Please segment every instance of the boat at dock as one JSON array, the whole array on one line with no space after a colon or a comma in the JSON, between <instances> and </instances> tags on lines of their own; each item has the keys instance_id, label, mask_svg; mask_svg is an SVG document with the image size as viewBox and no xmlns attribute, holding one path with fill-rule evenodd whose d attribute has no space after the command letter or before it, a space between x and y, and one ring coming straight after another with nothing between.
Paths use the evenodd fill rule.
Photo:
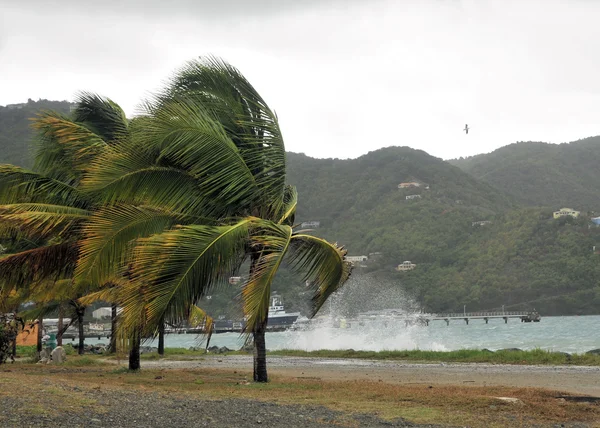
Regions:
<instances>
[{"instance_id":1,"label":"boat at dock","mask_svg":"<svg viewBox=\"0 0 600 428\"><path fill-rule=\"evenodd\" d=\"M270 331L283 331L289 329L296 321L301 316L300 312L296 312L290 313L286 312L281 296L274 294L271 297L268 313L267 330ZM245 326L245 320L238 320L216 319L214 323L213 333L237 332L241 332Z\"/></svg>"}]
</instances>

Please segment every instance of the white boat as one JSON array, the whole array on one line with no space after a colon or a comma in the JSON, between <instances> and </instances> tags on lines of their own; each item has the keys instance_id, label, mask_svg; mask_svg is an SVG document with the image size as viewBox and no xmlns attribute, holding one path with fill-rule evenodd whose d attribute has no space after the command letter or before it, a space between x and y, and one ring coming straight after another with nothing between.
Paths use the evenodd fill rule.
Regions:
<instances>
[{"instance_id":1,"label":"white boat","mask_svg":"<svg viewBox=\"0 0 600 428\"><path fill-rule=\"evenodd\" d=\"M278 328L291 326L298 318L301 315L300 312L286 313L284 307L282 299L279 295L273 294L271 297L271 302L269 308L268 315L268 319L267 328Z\"/></svg>"}]
</instances>

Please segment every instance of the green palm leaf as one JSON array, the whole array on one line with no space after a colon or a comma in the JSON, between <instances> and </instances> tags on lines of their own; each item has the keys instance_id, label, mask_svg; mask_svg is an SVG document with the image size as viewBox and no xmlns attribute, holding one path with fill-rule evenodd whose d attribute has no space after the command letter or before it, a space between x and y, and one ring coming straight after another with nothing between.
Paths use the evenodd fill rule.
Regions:
<instances>
[{"instance_id":1,"label":"green palm leaf","mask_svg":"<svg viewBox=\"0 0 600 428\"><path fill-rule=\"evenodd\" d=\"M74 121L84 123L94 133L100 136L105 142L111 142L119 140L127 135L128 131L128 121L124 112L119 105L111 100L89 92L81 92L76 98L77 107L73 113Z\"/></svg>"},{"instance_id":2,"label":"green palm leaf","mask_svg":"<svg viewBox=\"0 0 600 428\"><path fill-rule=\"evenodd\" d=\"M305 234L295 234L291 240L291 249L288 261L294 270L304 275L304 280L309 282L314 290L313 300L313 315L317 313L329 296L345 283L351 273L351 264L343 259L348 251L323 239Z\"/></svg>"},{"instance_id":3,"label":"green palm leaf","mask_svg":"<svg viewBox=\"0 0 600 428\"><path fill-rule=\"evenodd\" d=\"M7 204L27 202L53 203L63 205L67 205L78 208L86 208L90 203L88 197L79 191L76 187L47 176L12 165L0 165L0 203Z\"/></svg>"},{"instance_id":4,"label":"green palm leaf","mask_svg":"<svg viewBox=\"0 0 600 428\"><path fill-rule=\"evenodd\" d=\"M81 244L80 259L76 271L76 278L86 278L94 283L101 284L111 279L120 272L122 273L131 254L133 240L162 232L175 224L186 224L198 219L192 217L158 208L126 205L116 205L102 208L95 212L83 230L84 238Z\"/></svg>"},{"instance_id":5,"label":"green palm leaf","mask_svg":"<svg viewBox=\"0 0 600 428\"><path fill-rule=\"evenodd\" d=\"M133 318L126 315L127 322L136 322L135 316L139 316L140 311L144 313L150 326L156 326L161 318L183 321L187 316L190 305L199 300L218 284L225 284L227 278L235 272L242 260L251 225L256 219L248 218L227 226L205 226L197 225L183 226L151 237L138 240L140 246L136 248L132 273L134 280L128 288L129 293L123 302L124 312L133 314ZM140 309L141 304L145 309Z\"/></svg>"},{"instance_id":6,"label":"green palm leaf","mask_svg":"<svg viewBox=\"0 0 600 428\"><path fill-rule=\"evenodd\" d=\"M244 311L246 318L245 332L250 333L254 331L259 324L264 323L267 318L272 282L290 246L292 234L292 228L288 226L279 226L271 223L268 228L259 228L252 236L252 245L255 249L256 259L252 266L249 279L243 288L242 292Z\"/></svg>"},{"instance_id":7,"label":"green palm leaf","mask_svg":"<svg viewBox=\"0 0 600 428\"><path fill-rule=\"evenodd\" d=\"M0 205L0 222L6 222L14 226L19 228L23 235L30 236L48 237L52 235L62 237L69 237L81 223L89 218L90 212L87 210L67 206L36 203L23 203L19 204Z\"/></svg>"},{"instance_id":8,"label":"green palm leaf","mask_svg":"<svg viewBox=\"0 0 600 428\"><path fill-rule=\"evenodd\" d=\"M72 242L64 242L57 244L43 246L15 254L7 255L0 258L0 280L18 287L23 287L30 283L50 278L55 280L72 274L78 257L78 249L76 244Z\"/></svg>"},{"instance_id":9,"label":"green palm leaf","mask_svg":"<svg viewBox=\"0 0 600 428\"><path fill-rule=\"evenodd\" d=\"M35 119L32 126L39 131L40 142L37 150L35 168L39 171L57 178L68 177L76 181L86 169L90 161L99 155L106 149L107 145L105 141L82 124L74 122L54 112L43 112Z\"/></svg>"}]
</instances>

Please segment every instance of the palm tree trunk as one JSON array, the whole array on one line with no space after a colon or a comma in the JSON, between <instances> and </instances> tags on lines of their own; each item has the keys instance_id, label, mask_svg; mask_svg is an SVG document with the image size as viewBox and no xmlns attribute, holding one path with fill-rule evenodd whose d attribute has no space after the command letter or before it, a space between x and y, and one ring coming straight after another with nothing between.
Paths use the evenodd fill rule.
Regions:
<instances>
[{"instance_id":1,"label":"palm tree trunk","mask_svg":"<svg viewBox=\"0 0 600 428\"><path fill-rule=\"evenodd\" d=\"M162 356L164 356L164 351L165 345L164 340L165 342L165 324L163 320L162 319L159 325L158 348L158 354Z\"/></svg>"},{"instance_id":2,"label":"palm tree trunk","mask_svg":"<svg viewBox=\"0 0 600 428\"><path fill-rule=\"evenodd\" d=\"M81 355L84 353L84 339L85 341L84 332L83 317L85 309L77 308L76 311L78 322L78 333L79 339L78 350L78 354Z\"/></svg>"},{"instance_id":3,"label":"palm tree trunk","mask_svg":"<svg viewBox=\"0 0 600 428\"><path fill-rule=\"evenodd\" d=\"M131 340L131 346L129 358L129 367L128 367L130 371L136 371L140 369L140 353L141 339L140 332L136 329L134 336Z\"/></svg>"},{"instance_id":4,"label":"palm tree trunk","mask_svg":"<svg viewBox=\"0 0 600 428\"><path fill-rule=\"evenodd\" d=\"M111 335L109 344L109 348L108 353L116 353L117 341L116 333L117 327L117 305L112 303L111 308Z\"/></svg>"},{"instance_id":5,"label":"palm tree trunk","mask_svg":"<svg viewBox=\"0 0 600 428\"><path fill-rule=\"evenodd\" d=\"M63 344L63 334L62 332L63 328L63 324L64 312L62 304L60 305L59 306L58 323L57 342L57 346L62 346Z\"/></svg>"},{"instance_id":6,"label":"palm tree trunk","mask_svg":"<svg viewBox=\"0 0 600 428\"><path fill-rule=\"evenodd\" d=\"M265 338L267 319L263 322L259 323L253 332L254 344L254 382L268 382L266 359L266 347Z\"/></svg>"},{"instance_id":7,"label":"palm tree trunk","mask_svg":"<svg viewBox=\"0 0 600 428\"><path fill-rule=\"evenodd\" d=\"M38 320L37 327L38 328L37 333L37 357L39 360L42 351L42 347L43 327L43 322L41 316Z\"/></svg>"}]
</instances>

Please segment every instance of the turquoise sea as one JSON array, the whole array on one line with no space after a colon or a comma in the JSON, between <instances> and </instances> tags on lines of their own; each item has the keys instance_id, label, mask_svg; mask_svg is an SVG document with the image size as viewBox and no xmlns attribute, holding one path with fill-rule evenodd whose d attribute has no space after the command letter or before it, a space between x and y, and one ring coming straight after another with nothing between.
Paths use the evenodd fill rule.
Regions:
<instances>
[{"instance_id":1,"label":"turquoise sea","mask_svg":"<svg viewBox=\"0 0 600 428\"><path fill-rule=\"evenodd\" d=\"M444 321L436 321L427 326L418 326L406 327L403 322L386 326L361 327L344 329L328 327L321 327L305 331L291 331L267 333L266 340L268 349L292 349L309 350L328 349L381 350L411 350L415 349L443 351L467 348L496 350L506 348L532 349L536 348L573 353L581 353L593 349L600 348L600 316L566 316L564 317L543 317L540 323L523 323L516 319L510 319L507 324L500 320L490 320L488 325L482 320L473 320L467 325L463 322L453 320L448 327ZM202 337L186 334L167 334L166 339L166 347L182 347L203 346ZM214 334L209 345L226 346L231 349L239 349L243 344L244 338L237 333ZM100 340L86 339L86 343L106 342L106 339ZM156 341L145 343L150 346L156 346Z\"/></svg>"}]
</instances>

